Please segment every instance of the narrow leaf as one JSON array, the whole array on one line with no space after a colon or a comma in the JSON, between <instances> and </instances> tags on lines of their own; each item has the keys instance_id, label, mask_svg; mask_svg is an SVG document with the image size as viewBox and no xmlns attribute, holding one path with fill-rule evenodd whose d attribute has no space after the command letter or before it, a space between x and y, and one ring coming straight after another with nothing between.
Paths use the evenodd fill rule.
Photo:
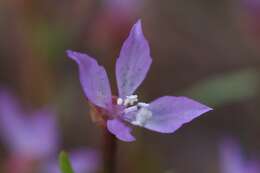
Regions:
<instances>
[{"instance_id":1,"label":"narrow leaf","mask_svg":"<svg viewBox=\"0 0 260 173\"><path fill-rule=\"evenodd\" d=\"M238 71L233 73L227 74L223 74L200 82L188 90L184 91L184 93L192 98L199 100L212 106L221 106L231 102L244 100L248 98L254 97L258 91L260 81L258 72L252 69L248 69L246 70Z\"/></svg>"},{"instance_id":2,"label":"narrow leaf","mask_svg":"<svg viewBox=\"0 0 260 173\"><path fill-rule=\"evenodd\" d=\"M59 156L59 165L62 173L74 173L74 172L71 165L68 154L66 152L62 151Z\"/></svg>"}]
</instances>

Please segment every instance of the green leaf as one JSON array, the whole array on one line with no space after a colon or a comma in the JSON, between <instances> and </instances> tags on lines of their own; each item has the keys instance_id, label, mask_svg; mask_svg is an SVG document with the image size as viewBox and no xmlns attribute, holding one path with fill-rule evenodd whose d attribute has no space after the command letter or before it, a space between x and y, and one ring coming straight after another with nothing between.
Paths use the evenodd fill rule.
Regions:
<instances>
[{"instance_id":1,"label":"green leaf","mask_svg":"<svg viewBox=\"0 0 260 173\"><path fill-rule=\"evenodd\" d=\"M59 165L62 173L74 173L74 172L71 165L68 154L66 152L62 151L59 155Z\"/></svg>"},{"instance_id":2,"label":"green leaf","mask_svg":"<svg viewBox=\"0 0 260 173\"><path fill-rule=\"evenodd\" d=\"M222 106L222 105L238 101L247 100L245 99L251 98L257 95L259 84L259 76L258 72L252 69L244 70L226 74L218 75L200 82L184 92L182 93L184 94L212 106Z\"/></svg>"}]
</instances>

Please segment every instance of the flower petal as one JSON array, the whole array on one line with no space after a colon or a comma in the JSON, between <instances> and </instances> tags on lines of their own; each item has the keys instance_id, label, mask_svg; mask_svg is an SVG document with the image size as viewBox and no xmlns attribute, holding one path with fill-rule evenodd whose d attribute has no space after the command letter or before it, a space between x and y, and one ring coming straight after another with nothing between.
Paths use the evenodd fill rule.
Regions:
<instances>
[{"instance_id":1,"label":"flower petal","mask_svg":"<svg viewBox=\"0 0 260 173\"><path fill-rule=\"evenodd\" d=\"M33 151L36 156L36 154L42 157L49 156L57 152L59 144L59 131L56 119L54 112L50 110L45 108L37 111L33 113L30 117L25 117L27 118L25 124L28 128L23 130L27 138L30 139L27 145L28 146L28 150Z\"/></svg>"},{"instance_id":2,"label":"flower petal","mask_svg":"<svg viewBox=\"0 0 260 173\"><path fill-rule=\"evenodd\" d=\"M252 173L259 173L260 171L260 161L258 160L251 160L253 161L248 161L247 165L246 170L245 172Z\"/></svg>"},{"instance_id":3,"label":"flower petal","mask_svg":"<svg viewBox=\"0 0 260 173\"><path fill-rule=\"evenodd\" d=\"M131 133L132 129L126 125L121 121L117 119L112 119L114 120L108 120L107 123L107 129L119 139L126 142L131 142L135 140L135 136L134 138Z\"/></svg>"},{"instance_id":4,"label":"flower petal","mask_svg":"<svg viewBox=\"0 0 260 173\"><path fill-rule=\"evenodd\" d=\"M58 146L58 138L57 129L54 116L52 112L46 110L46 109L38 111L31 116L24 114L21 110L20 106L15 98L8 92L2 90L0 93L0 124L1 132L0 134L4 142L11 152L17 155L21 155L36 159L45 157L55 153Z\"/></svg>"},{"instance_id":5,"label":"flower petal","mask_svg":"<svg viewBox=\"0 0 260 173\"><path fill-rule=\"evenodd\" d=\"M75 173L81 173L96 172L96 171L100 165L100 160L98 152L94 150L90 149L78 149L73 151L72 151L70 155L70 158L72 166L75 171Z\"/></svg>"},{"instance_id":6,"label":"flower petal","mask_svg":"<svg viewBox=\"0 0 260 173\"><path fill-rule=\"evenodd\" d=\"M150 49L147 41L144 36L142 31L141 20L139 20L133 27L127 39L124 43L121 50L119 57L117 60L116 65L116 76L118 88L119 95L121 98L125 98L127 96L132 95L144 79L150 67L152 60L150 54Z\"/></svg>"},{"instance_id":7,"label":"flower petal","mask_svg":"<svg viewBox=\"0 0 260 173\"><path fill-rule=\"evenodd\" d=\"M212 109L195 101L185 97L164 96L150 103L149 107L147 109L152 112L152 117L145 122L144 127L151 130L163 133L172 133L182 126L184 124L190 121L204 113L209 111L212 110Z\"/></svg>"},{"instance_id":8,"label":"flower petal","mask_svg":"<svg viewBox=\"0 0 260 173\"><path fill-rule=\"evenodd\" d=\"M23 116L23 112L21 110L20 106L17 101L15 97L10 94L7 90L3 89L1 89L0 94L0 124L1 132L0 134L3 141L9 148L11 150L17 150L18 146L18 142L17 141L20 137L20 130L22 127L22 120L21 116Z\"/></svg>"},{"instance_id":9,"label":"flower petal","mask_svg":"<svg viewBox=\"0 0 260 173\"><path fill-rule=\"evenodd\" d=\"M110 104L112 99L111 90L109 82L106 71L105 71L104 67L98 65L97 61L86 54L81 53L68 50L67 53L68 57L76 61L79 67L79 69L80 81L83 88L85 94L89 101L98 106L105 108Z\"/></svg>"},{"instance_id":10,"label":"flower petal","mask_svg":"<svg viewBox=\"0 0 260 173\"><path fill-rule=\"evenodd\" d=\"M243 155L239 145L234 141L232 139L228 138L223 141L220 146L220 164L221 172L226 173L243 173L247 172L246 170L246 166L245 161L243 157Z\"/></svg>"}]
</instances>

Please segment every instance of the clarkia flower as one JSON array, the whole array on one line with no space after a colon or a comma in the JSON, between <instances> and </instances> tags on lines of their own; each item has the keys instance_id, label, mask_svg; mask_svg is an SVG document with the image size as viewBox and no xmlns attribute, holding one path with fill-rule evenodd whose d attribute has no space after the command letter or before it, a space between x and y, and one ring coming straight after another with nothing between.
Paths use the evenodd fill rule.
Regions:
<instances>
[{"instance_id":1,"label":"clarkia flower","mask_svg":"<svg viewBox=\"0 0 260 173\"><path fill-rule=\"evenodd\" d=\"M260 15L260 10L259 12L260 6L260 1L258 0L241 0L242 9L245 11L243 11L247 16L247 21L244 21L245 24L249 24L251 28L249 28L251 32L254 32L254 34L259 33L260 25L259 19Z\"/></svg>"},{"instance_id":2,"label":"clarkia flower","mask_svg":"<svg viewBox=\"0 0 260 173\"><path fill-rule=\"evenodd\" d=\"M100 161L99 154L97 151L90 149L81 148L81 149L74 150L69 154L69 158L74 171L76 172L74 173L91 173L96 172L100 164ZM48 164L45 168L43 172L44 173L61 173L61 172L59 168L58 160L56 158L56 161L53 161Z\"/></svg>"},{"instance_id":3,"label":"clarkia flower","mask_svg":"<svg viewBox=\"0 0 260 173\"><path fill-rule=\"evenodd\" d=\"M34 159L40 159L45 158L57 152L58 142L58 137L56 123L54 113L51 111L46 109L38 110L32 113L25 113L20 106L16 98L12 95L6 90L0 90L0 135L3 141L8 148L11 155L27 158Z\"/></svg>"},{"instance_id":4,"label":"clarkia flower","mask_svg":"<svg viewBox=\"0 0 260 173\"><path fill-rule=\"evenodd\" d=\"M67 52L68 57L76 61L79 67L79 74L82 87L87 98L104 120L106 124L107 129L119 139L125 141L134 141L135 137L131 133L132 129L132 125L142 127L154 131L164 133L172 133L182 126L183 124L188 122L206 112L212 110L211 108L185 97L163 96L149 103L140 102L138 97L135 92L146 76L152 62L149 45L142 32L141 19L132 28L128 37L123 44L119 57L116 62L116 77L118 89L118 96L112 96L111 90L107 74L104 67L100 66L95 59L86 54L81 53L69 50Z\"/></svg>"},{"instance_id":5,"label":"clarkia flower","mask_svg":"<svg viewBox=\"0 0 260 173\"><path fill-rule=\"evenodd\" d=\"M125 13L126 14L131 15L136 14L140 7L142 7L143 3L143 0L103 0L104 2L104 6L112 11L114 12L112 13L119 14L121 12ZM127 16L130 17L132 16Z\"/></svg>"},{"instance_id":6,"label":"clarkia flower","mask_svg":"<svg viewBox=\"0 0 260 173\"><path fill-rule=\"evenodd\" d=\"M253 48L256 48L257 52L259 50L259 46L260 30L260 20L259 22L260 14L260 1L258 0L240 0L239 2L238 0L240 7L238 13L238 22L239 28L240 26L243 33L244 35L250 39L245 41L251 41Z\"/></svg>"},{"instance_id":7,"label":"clarkia flower","mask_svg":"<svg viewBox=\"0 0 260 173\"><path fill-rule=\"evenodd\" d=\"M243 154L239 145L234 141L230 139L226 139L221 143L220 148L220 163L221 173L260 173L260 161L256 160L246 160L244 155Z\"/></svg>"},{"instance_id":8,"label":"clarkia flower","mask_svg":"<svg viewBox=\"0 0 260 173\"><path fill-rule=\"evenodd\" d=\"M58 166L57 159L50 159L56 157L58 150L60 137L55 115L51 110L44 109L31 113L27 113L23 110L15 97L8 91L4 89L0 89L0 137L9 150L10 156L11 156L7 163L8 172L28 172L33 169L34 163L33 161L39 161L39 171L45 173L47 172L52 173L60 173ZM72 165L75 170L75 173L91 173L96 171L100 162L99 155L96 150L81 148L72 150L70 157Z\"/></svg>"},{"instance_id":9,"label":"clarkia flower","mask_svg":"<svg viewBox=\"0 0 260 173\"><path fill-rule=\"evenodd\" d=\"M100 8L96 16L92 19L93 21L88 30L88 42L91 43L92 47L102 47L105 51L107 48L111 48L116 51L118 47L122 41L125 37L132 24L140 14L144 6L144 0L100 0ZM104 32L104 28L106 28L106 32Z\"/></svg>"}]
</instances>

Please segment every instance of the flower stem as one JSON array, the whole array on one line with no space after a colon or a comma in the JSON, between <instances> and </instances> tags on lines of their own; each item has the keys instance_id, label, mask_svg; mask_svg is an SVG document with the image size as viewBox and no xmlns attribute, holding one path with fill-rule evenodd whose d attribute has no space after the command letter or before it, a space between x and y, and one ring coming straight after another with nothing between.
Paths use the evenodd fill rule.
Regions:
<instances>
[{"instance_id":1,"label":"flower stem","mask_svg":"<svg viewBox=\"0 0 260 173\"><path fill-rule=\"evenodd\" d=\"M117 144L117 139L105 128L103 128L103 170L104 168L103 172L106 173L116 173L116 162Z\"/></svg>"}]
</instances>

